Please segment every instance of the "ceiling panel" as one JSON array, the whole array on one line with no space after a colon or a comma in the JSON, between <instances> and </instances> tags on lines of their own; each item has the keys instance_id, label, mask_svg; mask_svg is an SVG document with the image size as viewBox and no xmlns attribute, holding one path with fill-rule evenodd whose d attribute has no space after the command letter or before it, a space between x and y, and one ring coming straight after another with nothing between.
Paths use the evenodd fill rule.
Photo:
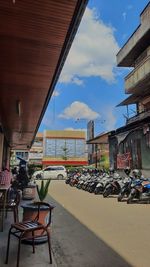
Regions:
<instances>
[{"instance_id":1,"label":"ceiling panel","mask_svg":"<svg viewBox=\"0 0 150 267\"><path fill-rule=\"evenodd\" d=\"M87 1L63 0L20 0L16 0L14 5L12 1L0 1L0 59L0 121L7 140L11 147L25 149L30 147L41 121L59 75L61 64L61 69L79 24L85 8Z\"/></svg>"}]
</instances>

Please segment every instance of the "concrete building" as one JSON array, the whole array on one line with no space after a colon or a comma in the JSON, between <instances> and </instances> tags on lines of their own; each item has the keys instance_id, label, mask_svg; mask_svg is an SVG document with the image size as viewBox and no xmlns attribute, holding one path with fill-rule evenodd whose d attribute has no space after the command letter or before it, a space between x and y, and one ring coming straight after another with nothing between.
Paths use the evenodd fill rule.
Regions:
<instances>
[{"instance_id":1,"label":"concrete building","mask_svg":"<svg viewBox=\"0 0 150 267\"><path fill-rule=\"evenodd\" d=\"M117 55L117 63L119 67L133 67L133 69L125 78L125 93L131 95L117 106L126 105L128 110L128 105L136 104L136 113L134 116L130 117L127 111L127 118L126 125L112 132L109 137L110 147L110 163L116 168L124 168L125 166L129 166L132 168L137 168L142 169L146 171L150 171L150 1L148 4L140 15L140 24L133 34L121 49Z\"/></svg>"},{"instance_id":2,"label":"concrete building","mask_svg":"<svg viewBox=\"0 0 150 267\"><path fill-rule=\"evenodd\" d=\"M29 163L32 164L38 165L42 165L43 153L43 133L39 133L39 131L35 137L33 144L29 152Z\"/></svg>"},{"instance_id":3,"label":"concrete building","mask_svg":"<svg viewBox=\"0 0 150 267\"><path fill-rule=\"evenodd\" d=\"M109 148L108 137L109 133L108 132L106 133L102 133L99 135L87 141L88 146L89 145L93 145L93 151L90 155L90 164L95 164L96 169L97 168L100 168L104 166L106 168L110 167L109 166Z\"/></svg>"},{"instance_id":4,"label":"concrete building","mask_svg":"<svg viewBox=\"0 0 150 267\"><path fill-rule=\"evenodd\" d=\"M30 150L13 150L11 151L10 164L11 166L18 165L19 165L20 159L19 161L18 157L23 159L31 164L40 165L42 166L43 152L43 133L40 133L38 132L34 139L33 144Z\"/></svg>"},{"instance_id":5,"label":"concrete building","mask_svg":"<svg viewBox=\"0 0 150 267\"><path fill-rule=\"evenodd\" d=\"M86 136L84 131L74 131L46 130L42 133L37 134L34 142L33 145L30 150L29 157L29 163L34 164L40 164L44 167L48 165L57 165L74 166L78 166L87 165L86 148Z\"/></svg>"},{"instance_id":6,"label":"concrete building","mask_svg":"<svg viewBox=\"0 0 150 267\"><path fill-rule=\"evenodd\" d=\"M20 158L21 159L27 162L28 162L29 158L29 151L25 150L12 150L11 153L10 161L10 165L11 167L15 166L19 166L20 162Z\"/></svg>"}]
</instances>

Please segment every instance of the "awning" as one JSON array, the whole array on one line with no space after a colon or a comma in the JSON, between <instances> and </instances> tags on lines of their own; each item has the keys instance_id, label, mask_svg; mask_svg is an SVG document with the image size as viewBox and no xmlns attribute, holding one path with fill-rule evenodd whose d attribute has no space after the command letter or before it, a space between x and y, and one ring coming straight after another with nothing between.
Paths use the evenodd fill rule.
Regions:
<instances>
[{"instance_id":1,"label":"awning","mask_svg":"<svg viewBox=\"0 0 150 267\"><path fill-rule=\"evenodd\" d=\"M59 1L49 0L35 1L31 0L11 1L0 1L0 90L0 124L9 145L15 149L28 149L31 145L42 119L52 94L62 68L78 27L88 0L63 0Z\"/></svg>"},{"instance_id":2,"label":"awning","mask_svg":"<svg viewBox=\"0 0 150 267\"><path fill-rule=\"evenodd\" d=\"M135 95L130 95L130 96L117 105L116 107L127 105L138 103L139 101L142 97L143 96Z\"/></svg>"},{"instance_id":3,"label":"awning","mask_svg":"<svg viewBox=\"0 0 150 267\"><path fill-rule=\"evenodd\" d=\"M28 162L26 160L18 156L17 155L17 159L19 159L22 163L26 164Z\"/></svg>"},{"instance_id":4,"label":"awning","mask_svg":"<svg viewBox=\"0 0 150 267\"><path fill-rule=\"evenodd\" d=\"M116 134L116 137L118 141L118 145L119 144L123 141L124 141L127 136L131 133L131 131L127 131L125 132L121 132L123 133Z\"/></svg>"},{"instance_id":5,"label":"awning","mask_svg":"<svg viewBox=\"0 0 150 267\"><path fill-rule=\"evenodd\" d=\"M135 104L141 101L142 103L143 101L143 99L149 96L149 92L148 94L147 90L144 90L143 88L142 95L140 91L140 94L133 94L131 95L116 106L117 107L126 105Z\"/></svg>"}]
</instances>

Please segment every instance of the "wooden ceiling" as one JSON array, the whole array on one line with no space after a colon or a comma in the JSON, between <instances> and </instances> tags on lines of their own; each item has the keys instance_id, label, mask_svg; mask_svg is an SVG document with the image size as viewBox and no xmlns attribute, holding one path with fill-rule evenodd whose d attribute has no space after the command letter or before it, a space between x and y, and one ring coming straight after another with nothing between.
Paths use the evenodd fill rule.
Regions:
<instances>
[{"instance_id":1,"label":"wooden ceiling","mask_svg":"<svg viewBox=\"0 0 150 267\"><path fill-rule=\"evenodd\" d=\"M0 79L0 123L6 138L10 146L15 149L28 149L31 145L42 119L58 78L78 27L87 3L87 0L34 0L6 0L0 2Z\"/></svg>"}]
</instances>

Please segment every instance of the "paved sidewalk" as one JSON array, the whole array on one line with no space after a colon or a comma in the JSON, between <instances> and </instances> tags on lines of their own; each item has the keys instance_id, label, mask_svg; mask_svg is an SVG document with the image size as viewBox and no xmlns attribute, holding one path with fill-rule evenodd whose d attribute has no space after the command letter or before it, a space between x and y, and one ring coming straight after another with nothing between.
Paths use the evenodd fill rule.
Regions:
<instances>
[{"instance_id":1,"label":"paved sidewalk","mask_svg":"<svg viewBox=\"0 0 150 267\"><path fill-rule=\"evenodd\" d=\"M32 253L32 248L30 245L26 245L22 244L21 248L20 261L20 267L27 267L28 265L34 267L46 267L50 266L55 267L132 267L125 260L110 247L86 227L82 224L62 206L50 197L46 200L55 206L52 218L52 231L51 229L52 237L52 247L53 263L51 266L49 263L49 259L48 248L47 243L42 245L36 246L35 254ZM12 237L11 241L9 263L10 264L6 265L4 263L6 251L7 237L8 231L10 224L13 220L12 215L10 215L6 221L4 233L0 233L0 267L16 267L17 245L17 239Z\"/></svg>"},{"instance_id":2,"label":"paved sidewalk","mask_svg":"<svg viewBox=\"0 0 150 267\"><path fill-rule=\"evenodd\" d=\"M99 238L91 231L72 215L61 205L53 199L49 197L51 203L56 206L53 213L52 240L53 254L58 267L131 267L131 265L117 253L101 239Z\"/></svg>"}]
</instances>

